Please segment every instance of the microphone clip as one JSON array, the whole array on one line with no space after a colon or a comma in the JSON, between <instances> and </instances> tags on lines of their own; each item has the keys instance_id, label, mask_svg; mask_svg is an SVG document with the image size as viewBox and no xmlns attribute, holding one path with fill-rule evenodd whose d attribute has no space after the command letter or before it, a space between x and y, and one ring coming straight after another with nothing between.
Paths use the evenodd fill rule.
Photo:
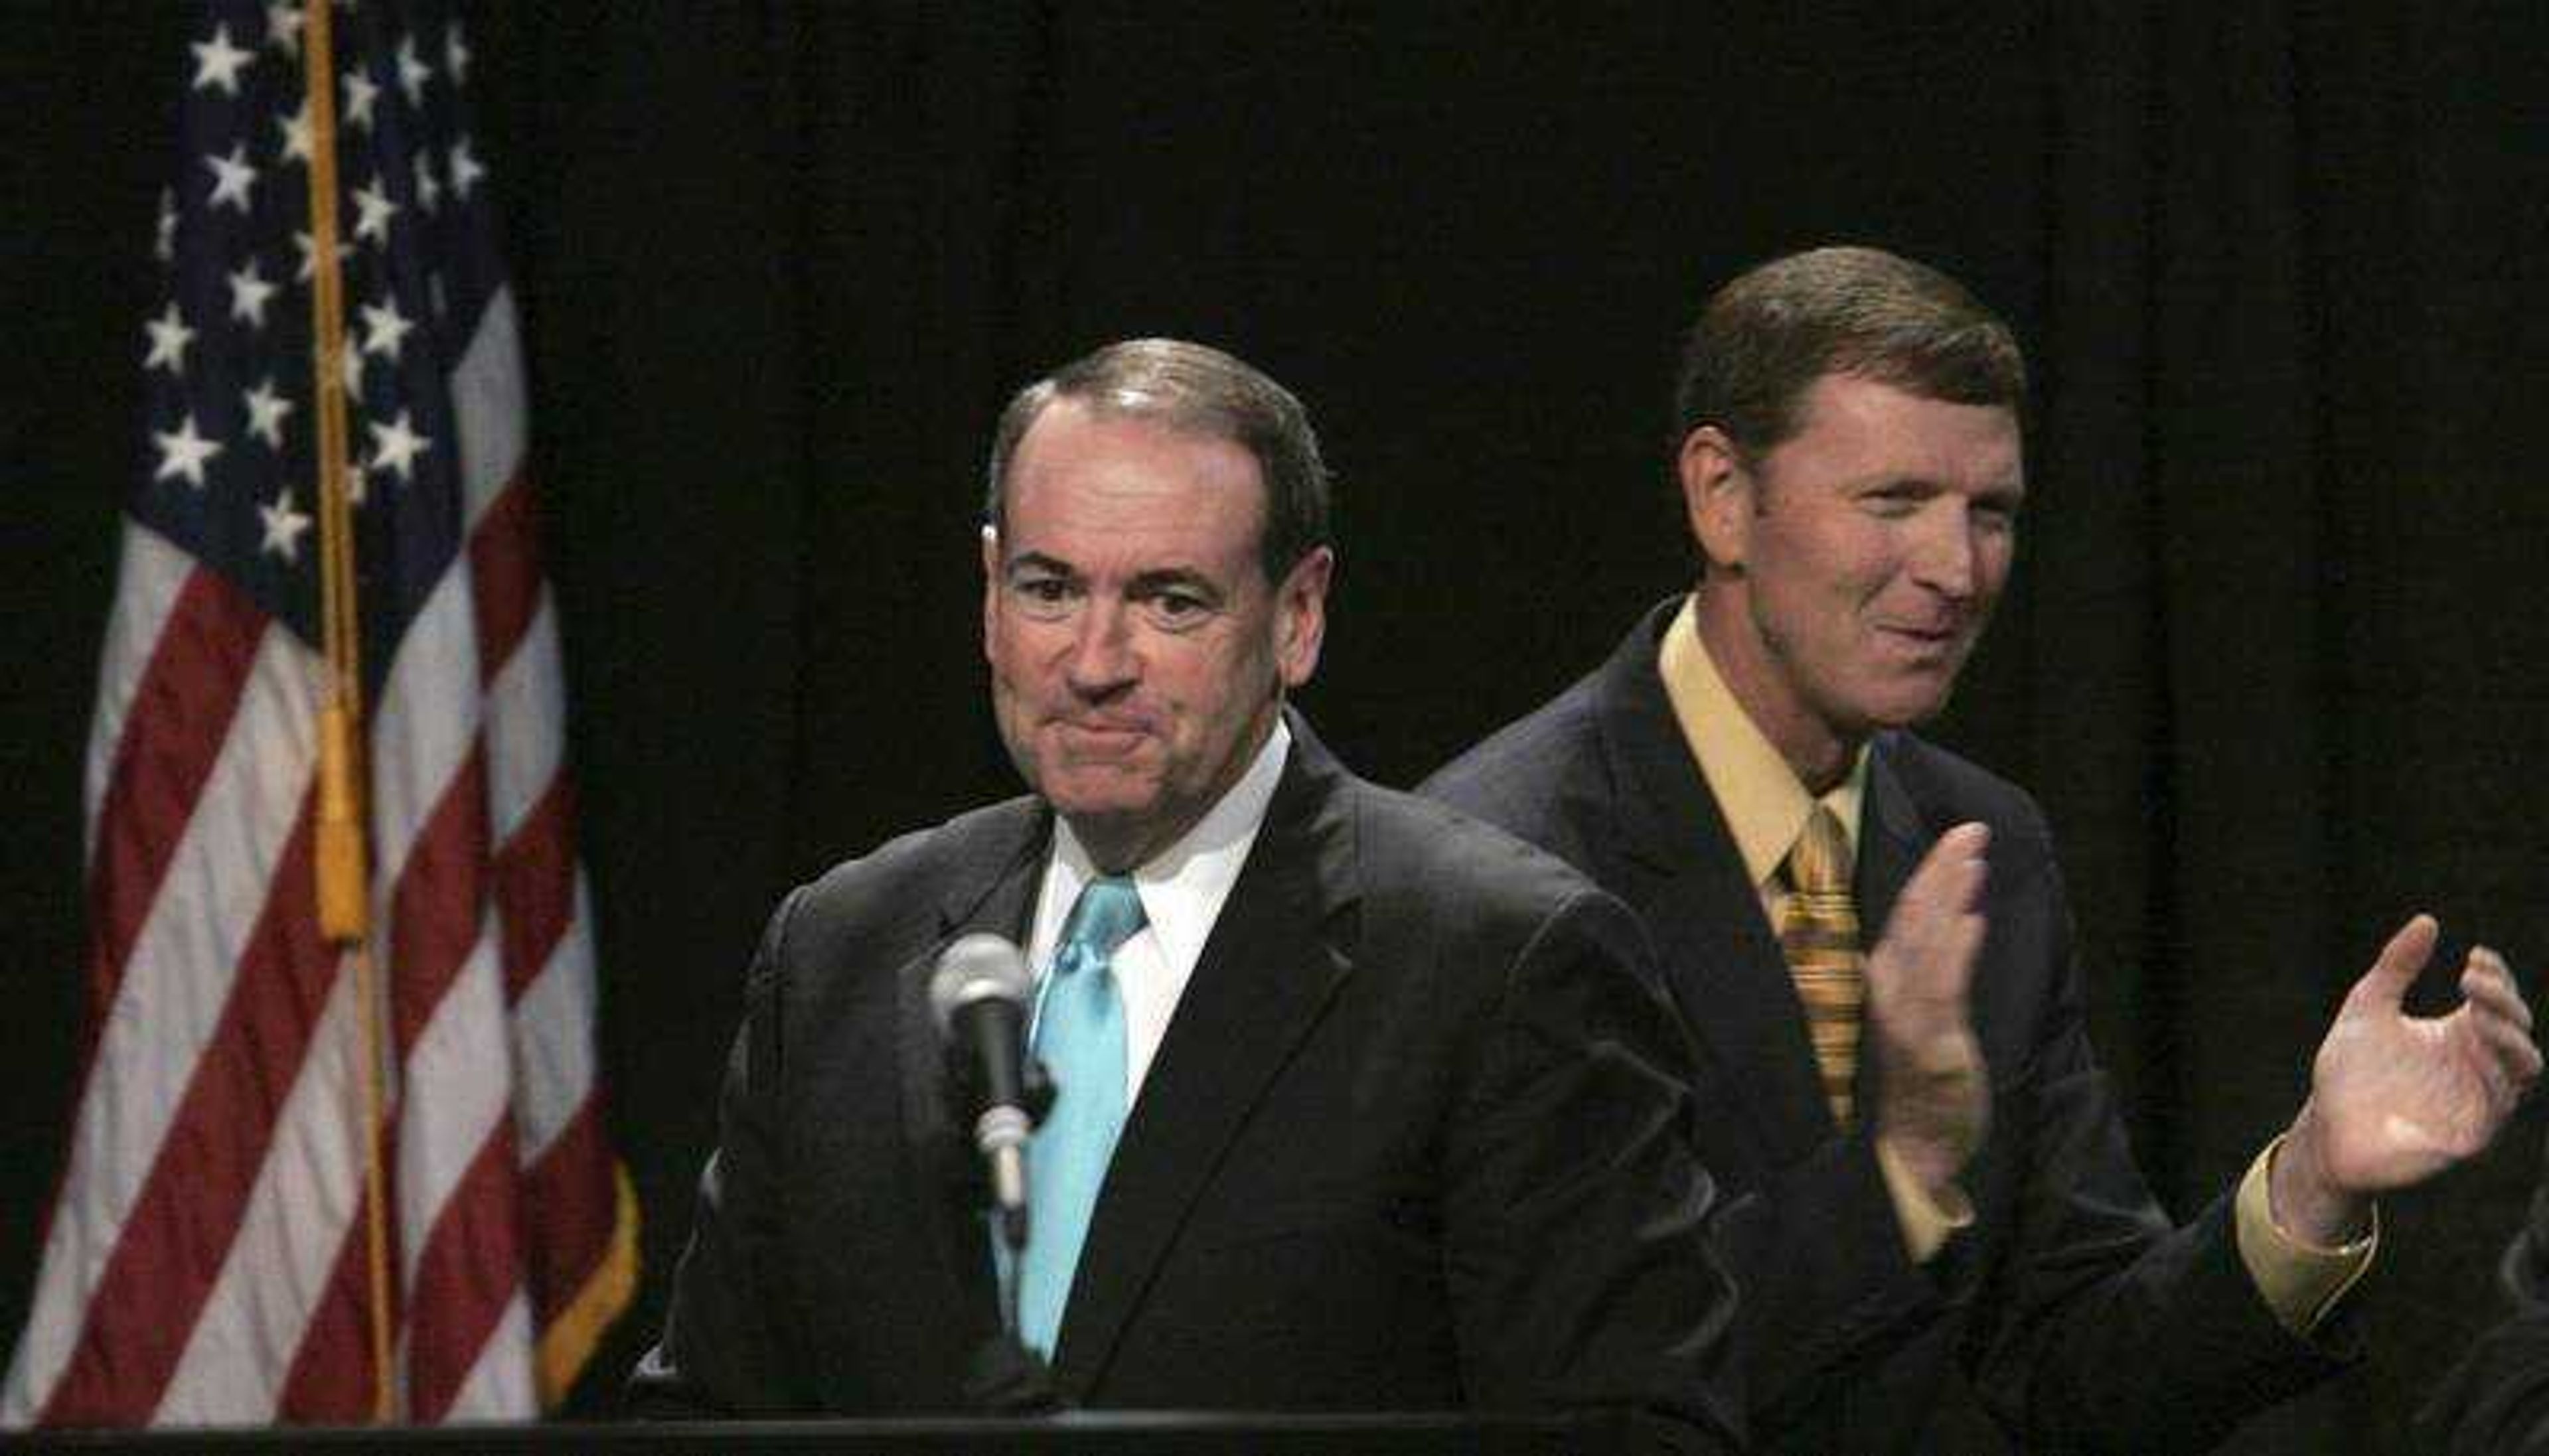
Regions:
<instances>
[{"instance_id":1,"label":"microphone clip","mask_svg":"<svg viewBox=\"0 0 2549 1456\"><path fill-rule=\"evenodd\" d=\"M1041 1060L1029 1054L1021 1061L1018 1110L1024 1113L1024 1133L1040 1127L1050 1111L1056 1096L1055 1086ZM945 1070L951 1084L959 1094L959 1106L980 1106L987 1089L977 1060L956 1043L948 1042L943 1048ZM966 1129L967 1140L974 1143L976 1129Z\"/></svg>"}]
</instances>

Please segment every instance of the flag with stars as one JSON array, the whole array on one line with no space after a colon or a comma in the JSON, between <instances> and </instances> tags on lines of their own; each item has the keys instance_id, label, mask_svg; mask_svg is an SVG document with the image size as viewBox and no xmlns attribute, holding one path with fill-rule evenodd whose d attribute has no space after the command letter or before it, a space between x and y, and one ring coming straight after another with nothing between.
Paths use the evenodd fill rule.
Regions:
<instances>
[{"instance_id":1,"label":"flag with stars","mask_svg":"<svg viewBox=\"0 0 2549 1456\"><path fill-rule=\"evenodd\" d=\"M160 298L134 335L147 400L90 742L85 792L90 1002L78 1102L28 1321L0 1390L0 1424L361 1422L375 1402L365 1134L367 1045L384 1075L383 1199L396 1415L419 1422L530 1417L559 1399L634 1286L634 1207L601 1119L589 904L573 842L555 609L536 561L516 317L463 89L474 61L461 27L435 4L345 0L332 14L348 428L364 692L374 956L383 988L378 1040L366 1040L354 974L318 931L313 854L317 719L323 684L308 186L316 144L304 90L301 2L209 4L191 26L174 172L156 210Z\"/></svg>"}]
</instances>

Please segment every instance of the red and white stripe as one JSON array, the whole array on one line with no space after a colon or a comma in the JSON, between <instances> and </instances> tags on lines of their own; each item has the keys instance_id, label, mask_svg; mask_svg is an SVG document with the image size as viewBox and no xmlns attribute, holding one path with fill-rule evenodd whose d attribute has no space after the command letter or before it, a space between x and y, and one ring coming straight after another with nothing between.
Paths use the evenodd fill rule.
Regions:
<instances>
[{"instance_id":1,"label":"red and white stripe","mask_svg":"<svg viewBox=\"0 0 2549 1456\"><path fill-rule=\"evenodd\" d=\"M67 1165L48 1221L31 1317L0 1392L0 1424L110 1424L365 1420L373 1409L362 1009L352 973L316 932L312 820L322 664L307 646L161 535L128 520L117 602L107 638L85 786L92 1008ZM526 1417L555 1403L634 1287L634 1207L604 1134L594 1043L594 958L562 748L563 687L553 607L540 573L524 465L523 403L513 303L499 292L452 379L469 514L467 545L404 637L369 721L375 958L387 997L381 1043L392 1103L384 1139L400 1416L419 1421Z\"/></svg>"}]
</instances>

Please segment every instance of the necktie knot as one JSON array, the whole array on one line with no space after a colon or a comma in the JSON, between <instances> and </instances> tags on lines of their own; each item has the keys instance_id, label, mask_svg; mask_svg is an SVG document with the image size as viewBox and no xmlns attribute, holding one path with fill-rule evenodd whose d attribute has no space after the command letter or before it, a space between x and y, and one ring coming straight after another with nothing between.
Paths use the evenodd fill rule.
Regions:
<instances>
[{"instance_id":1,"label":"necktie knot","mask_svg":"<svg viewBox=\"0 0 2549 1456\"><path fill-rule=\"evenodd\" d=\"M1145 910L1133 882L1127 876L1115 875L1095 879L1084 888L1065 924L1054 967L1057 974L1069 975L1086 967L1107 964L1117 949L1147 923Z\"/></svg>"},{"instance_id":2,"label":"necktie knot","mask_svg":"<svg viewBox=\"0 0 2549 1456\"><path fill-rule=\"evenodd\" d=\"M1817 802L1787 860L1791 887L1808 894L1846 893L1850 886L1851 868L1847 838L1839 818L1828 805Z\"/></svg>"}]
</instances>

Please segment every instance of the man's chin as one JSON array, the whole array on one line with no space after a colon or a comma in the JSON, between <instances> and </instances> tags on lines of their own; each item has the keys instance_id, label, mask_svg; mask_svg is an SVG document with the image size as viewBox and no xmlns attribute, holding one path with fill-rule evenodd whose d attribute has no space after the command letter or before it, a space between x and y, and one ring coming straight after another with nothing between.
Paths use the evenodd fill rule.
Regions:
<instances>
[{"instance_id":1,"label":"man's chin","mask_svg":"<svg viewBox=\"0 0 2549 1456\"><path fill-rule=\"evenodd\" d=\"M1936 717L1949 703L1958 678L1953 668L1940 671L1893 674L1864 685L1877 690L1857 694L1849 704L1858 732L1850 736L1863 737L1874 732L1915 728Z\"/></svg>"},{"instance_id":2,"label":"man's chin","mask_svg":"<svg viewBox=\"0 0 2549 1456\"><path fill-rule=\"evenodd\" d=\"M1047 780L1040 792L1059 814L1077 826L1086 825L1107 831L1140 824L1158 813L1160 798L1157 783L1067 772ZM1103 777L1103 781L1087 781L1092 776Z\"/></svg>"},{"instance_id":3,"label":"man's chin","mask_svg":"<svg viewBox=\"0 0 2549 1456\"><path fill-rule=\"evenodd\" d=\"M1886 700L1867 705L1870 731L1901 730L1915 728L1938 716L1951 700L1954 682L1951 675L1946 682L1931 686L1923 686L1890 696Z\"/></svg>"}]
</instances>

